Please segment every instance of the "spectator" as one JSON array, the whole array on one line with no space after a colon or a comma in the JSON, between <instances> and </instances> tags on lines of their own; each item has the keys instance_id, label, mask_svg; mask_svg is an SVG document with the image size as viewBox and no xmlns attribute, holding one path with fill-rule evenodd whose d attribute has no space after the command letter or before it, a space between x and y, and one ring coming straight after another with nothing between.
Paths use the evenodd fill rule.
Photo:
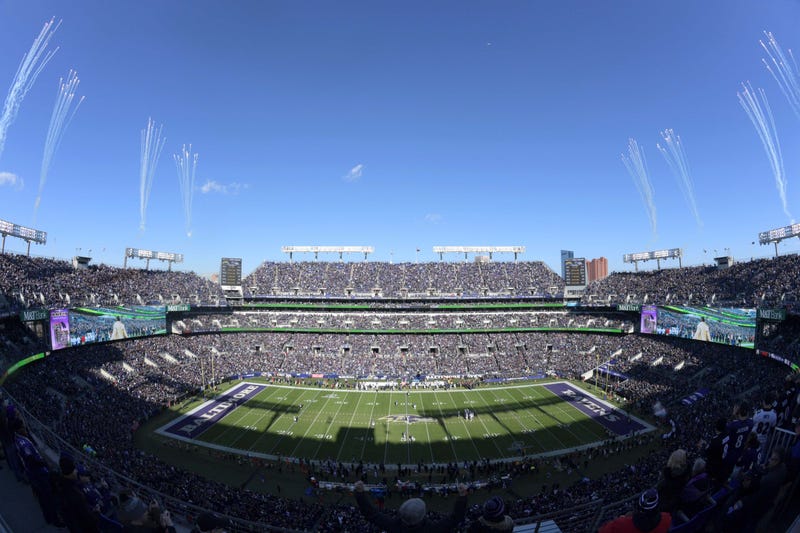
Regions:
<instances>
[{"instance_id":1,"label":"spectator","mask_svg":"<svg viewBox=\"0 0 800 533\"><path fill-rule=\"evenodd\" d=\"M689 476L686 451L682 449L678 449L671 454L664 469L663 468L661 479L657 487L662 511L672 512L676 510L680 502L680 496L682 491L688 480Z\"/></svg>"},{"instance_id":2,"label":"spectator","mask_svg":"<svg viewBox=\"0 0 800 533\"><path fill-rule=\"evenodd\" d=\"M715 433L707 445L703 442L705 448L703 452L706 460L706 470L716 485L720 486L727 481L727 476L724 469L722 460L723 448L723 440L726 434L726 427L727 423L724 417L719 417L715 423Z\"/></svg>"},{"instance_id":3,"label":"spectator","mask_svg":"<svg viewBox=\"0 0 800 533\"><path fill-rule=\"evenodd\" d=\"M61 475L59 479L58 488L59 512L67 529L73 533L91 533L100 531L97 518L95 514L88 504L80 486L76 464L73 458L66 454L62 454L59 460L59 464Z\"/></svg>"},{"instance_id":4,"label":"spectator","mask_svg":"<svg viewBox=\"0 0 800 533\"><path fill-rule=\"evenodd\" d=\"M404 502L398 510L396 517L377 511L369 501L364 491L364 483L360 481L355 484L355 496L359 509L366 519L389 533L423 531L427 533L452 531L457 525L463 521L465 515L467 502L467 487L459 484L458 495L452 513L443 519L439 520L430 520L427 516L427 509L424 501L419 498L412 498Z\"/></svg>"},{"instance_id":5,"label":"spectator","mask_svg":"<svg viewBox=\"0 0 800 533\"><path fill-rule=\"evenodd\" d=\"M123 525L125 533L175 533L175 529L172 523L169 511L161 511L160 506L154 501L149 506L142 501L136 494L131 491L124 491L120 496L120 508L118 512L119 518Z\"/></svg>"},{"instance_id":6,"label":"spectator","mask_svg":"<svg viewBox=\"0 0 800 533\"><path fill-rule=\"evenodd\" d=\"M470 533L482 533L498 531L513 531L514 527L514 522L512 518L506 514L505 504L502 498L495 496L484 502L482 516L471 524L467 531Z\"/></svg>"},{"instance_id":7,"label":"spectator","mask_svg":"<svg viewBox=\"0 0 800 533\"><path fill-rule=\"evenodd\" d=\"M635 511L631 514L625 515L609 522L600 528L599 533L666 533L671 526L672 520L670 513L659 511L659 492L655 489L648 489L641 494Z\"/></svg>"},{"instance_id":8,"label":"spectator","mask_svg":"<svg viewBox=\"0 0 800 533\"><path fill-rule=\"evenodd\" d=\"M773 451L769 458L766 471L754 488L745 493L728 509L725 519L726 531L754 531L759 522L776 502L778 494L787 477L787 469L784 460L784 451L778 448Z\"/></svg>"},{"instance_id":9,"label":"spectator","mask_svg":"<svg viewBox=\"0 0 800 533\"><path fill-rule=\"evenodd\" d=\"M699 458L695 460L692 470L691 477L682 491L679 507L687 516L692 517L700 511L707 505L706 498L711 489L711 481L710 477L706 472L706 463L703 459Z\"/></svg>"}]
</instances>

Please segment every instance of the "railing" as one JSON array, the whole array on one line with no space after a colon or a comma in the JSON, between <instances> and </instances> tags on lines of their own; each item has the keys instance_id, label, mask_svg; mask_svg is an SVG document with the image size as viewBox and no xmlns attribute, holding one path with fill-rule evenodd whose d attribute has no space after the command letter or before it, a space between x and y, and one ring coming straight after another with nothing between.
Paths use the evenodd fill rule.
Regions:
<instances>
[{"instance_id":1,"label":"railing","mask_svg":"<svg viewBox=\"0 0 800 533\"><path fill-rule=\"evenodd\" d=\"M595 533L601 525L632 510L638 495L632 495L628 497L613 503L606 503L601 499L591 502L552 512L515 520L515 526L534 524L538 525L532 532L538 531L538 527L544 523L550 521L554 522L564 533Z\"/></svg>"},{"instance_id":2,"label":"railing","mask_svg":"<svg viewBox=\"0 0 800 533\"><path fill-rule=\"evenodd\" d=\"M768 458L771 453L776 449L781 449L787 452L797 441L797 437L793 431L780 428L776 428L773 433L767 448L766 457Z\"/></svg>"}]
</instances>

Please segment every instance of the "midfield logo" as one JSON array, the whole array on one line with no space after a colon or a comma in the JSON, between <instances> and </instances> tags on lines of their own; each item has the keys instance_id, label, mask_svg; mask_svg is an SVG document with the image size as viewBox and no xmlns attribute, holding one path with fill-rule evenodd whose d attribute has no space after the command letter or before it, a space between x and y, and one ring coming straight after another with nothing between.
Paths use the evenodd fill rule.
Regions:
<instances>
[{"instance_id":1,"label":"midfield logo","mask_svg":"<svg viewBox=\"0 0 800 533\"><path fill-rule=\"evenodd\" d=\"M381 421L394 422L407 423L411 424L416 423L427 423L436 422L435 418L416 416L418 415L388 415L378 419Z\"/></svg>"}]
</instances>

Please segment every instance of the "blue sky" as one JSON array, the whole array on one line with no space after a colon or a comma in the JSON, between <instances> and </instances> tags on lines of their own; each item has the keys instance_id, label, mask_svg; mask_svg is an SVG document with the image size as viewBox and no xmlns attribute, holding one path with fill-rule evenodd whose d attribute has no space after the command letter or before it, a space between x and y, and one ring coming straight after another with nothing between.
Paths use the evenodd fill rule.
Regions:
<instances>
[{"instance_id":1,"label":"blue sky","mask_svg":"<svg viewBox=\"0 0 800 533\"><path fill-rule=\"evenodd\" d=\"M800 213L800 122L761 63L763 30L772 31L784 48L800 48L800 1L624 1L424 2L0 1L0 98L10 87L19 63L45 22L54 16L64 21L50 43L60 48L24 99L0 157L0 218L48 231L49 242L32 253L65 258L91 250L95 260L121 265L125 246L184 253L187 268L203 273L218 271L219 257L242 257L246 274L265 259L282 260L281 245L374 245L374 260L400 260L434 260L434 245L525 245L527 259L542 259L559 271L559 249L573 249L579 257L607 256L612 270L623 270L622 253L683 247L688 265L707 262L726 248L737 258L769 255L772 249L751 244L759 231L787 225L765 151L735 95L745 79L767 91L783 151L790 211ZM84 99L53 160L35 220L34 211L44 144L59 78L76 69ZM146 230L140 232L140 133L150 116L162 124L166 142L150 193ZM699 227L656 145L665 127L681 136L688 158L703 226ZM620 159L630 136L643 145L655 194L658 230L654 237L642 199ZM173 155L190 142L199 156L188 238ZM24 243L7 239L7 250L24 250ZM798 251L800 242L781 245L782 252Z\"/></svg>"}]
</instances>

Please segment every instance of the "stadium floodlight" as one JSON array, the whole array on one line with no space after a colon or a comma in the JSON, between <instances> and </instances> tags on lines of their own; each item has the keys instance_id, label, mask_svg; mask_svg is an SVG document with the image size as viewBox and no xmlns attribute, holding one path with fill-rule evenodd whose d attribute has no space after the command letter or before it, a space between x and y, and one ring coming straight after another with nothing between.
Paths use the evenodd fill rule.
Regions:
<instances>
[{"instance_id":1,"label":"stadium floodlight","mask_svg":"<svg viewBox=\"0 0 800 533\"><path fill-rule=\"evenodd\" d=\"M2 235L2 246L0 249L0 253L4 253L5 244L5 240L7 236L19 238L27 242L27 255L30 255L30 243L42 244L46 244L47 237L47 233L43 231L30 228L9 222L4 220L0 220L0 235Z\"/></svg>"},{"instance_id":2,"label":"stadium floodlight","mask_svg":"<svg viewBox=\"0 0 800 533\"><path fill-rule=\"evenodd\" d=\"M472 253L488 253L491 260L494 253L513 253L516 262L518 255L526 251L525 246L433 246L433 252L439 255L442 261L443 255L449 253L455 253L464 254L465 260L467 259L467 254Z\"/></svg>"},{"instance_id":3,"label":"stadium floodlight","mask_svg":"<svg viewBox=\"0 0 800 533\"><path fill-rule=\"evenodd\" d=\"M344 253L363 253L365 261L369 253L374 253L374 247L370 246L282 246L281 251L288 254L291 262L294 253L313 253L316 261L319 253L338 253L341 262Z\"/></svg>"},{"instance_id":4,"label":"stadium floodlight","mask_svg":"<svg viewBox=\"0 0 800 533\"><path fill-rule=\"evenodd\" d=\"M146 269L149 269L149 260L154 259L161 261L167 261L169 264L168 268L171 272L172 263L181 263L185 260L183 254L168 252L162 252L128 247L125 251L124 266L127 269L127 262L128 258L135 259L142 259L146 261Z\"/></svg>"},{"instance_id":5,"label":"stadium floodlight","mask_svg":"<svg viewBox=\"0 0 800 533\"><path fill-rule=\"evenodd\" d=\"M623 262L628 263L634 263L636 272L638 269L638 262L643 261L656 260L658 264L658 268L660 271L660 261L663 259L678 259L679 263L679 267L682 267L681 259L682 257L682 249L678 248L636 253L623 254Z\"/></svg>"},{"instance_id":6,"label":"stadium floodlight","mask_svg":"<svg viewBox=\"0 0 800 533\"><path fill-rule=\"evenodd\" d=\"M800 237L800 223L796 223L791 225L759 233L759 244L762 245L773 243L775 247L775 255L778 256L778 243L783 240L795 237Z\"/></svg>"}]
</instances>

